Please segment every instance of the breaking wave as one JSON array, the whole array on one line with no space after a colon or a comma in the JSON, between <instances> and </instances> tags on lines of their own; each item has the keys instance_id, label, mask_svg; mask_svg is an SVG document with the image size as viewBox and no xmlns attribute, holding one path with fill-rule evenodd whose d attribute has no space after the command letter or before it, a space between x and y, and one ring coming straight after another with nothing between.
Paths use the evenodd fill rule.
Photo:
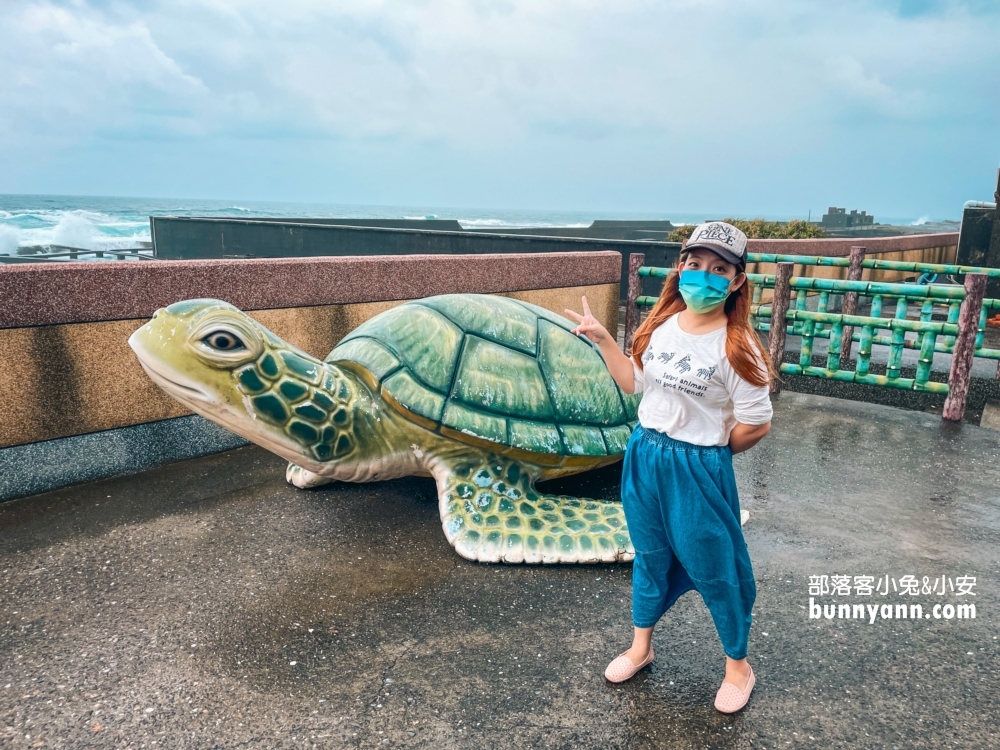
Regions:
<instances>
[{"instance_id":1,"label":"breaking wave","mask_svg":"<svg viewBox=\"0 0 1000 750\"><path fill-rule=\"evenodd\" d=\"M18 234L14 229L0 223L0 254L13 254L20 245Z\"/></svg>"},{"instance_id":2,"label":"breaking wave","mask_svg":"<svg viewBox=\"0 0 1000 750\"><path fill-rule=\"evenodd\" d=\"M131 218L84 210L35 209L26 211L4 211L0 217L0 253L10 254L24 248L49 248L53 246L61 246L91 250L107 250L134 247L140 242L150 240L148 218L142 217Z\"/></svg>"}]
</instances>

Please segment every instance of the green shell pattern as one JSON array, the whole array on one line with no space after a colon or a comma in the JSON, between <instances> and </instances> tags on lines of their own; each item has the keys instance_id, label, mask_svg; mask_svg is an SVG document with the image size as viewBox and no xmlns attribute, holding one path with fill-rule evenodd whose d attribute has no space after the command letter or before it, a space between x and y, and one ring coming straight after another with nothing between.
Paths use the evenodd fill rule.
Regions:
<instances>
[{"instance_id":1,"label":"green shell pattern","mask_svg":"<svg viewBox=\"0 0 1000 750\"><path fill-rule=\"evenodd\" d=\"M443 295L401 304L367 321L352 332L328 356L326 361L341 365L349 361L365 367L399 405L433 423L498 444L551 455L607 456L622 453L634 426L639 397L622 393L608 371L596 345L571 333L574 323L539 306L507 298L483 295Z\"/></svg>"}]
</instances>

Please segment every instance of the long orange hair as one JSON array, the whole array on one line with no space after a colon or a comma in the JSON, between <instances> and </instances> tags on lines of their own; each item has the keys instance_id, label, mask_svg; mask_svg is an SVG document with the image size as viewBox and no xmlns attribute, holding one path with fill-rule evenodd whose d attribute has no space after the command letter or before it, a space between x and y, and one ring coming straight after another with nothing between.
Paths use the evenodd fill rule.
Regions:
<instances>
[{"instance_id":1,"label":"long orange hair","mask_svg":"<svg viewBox=\"0 0 1000 750\"><path fill-rule=\"evenodd\" d=\"M767 350L762 346L750 323L750 309L753 291L750 280L746 279L742 285L728 296L724 304L727 320L726 356L734 370L740 377L754 385L761 386L768 385L776 374ZM637 329L632 340L631 356L639 368L643 369L642 355L648 345L653 331L673 315L685 309L686 305L679 291L679 266L672 269L665 281L660 297L650 313ZM684 264L687 252L681 254L679 264Z\"/></svg>"}]
</instances>

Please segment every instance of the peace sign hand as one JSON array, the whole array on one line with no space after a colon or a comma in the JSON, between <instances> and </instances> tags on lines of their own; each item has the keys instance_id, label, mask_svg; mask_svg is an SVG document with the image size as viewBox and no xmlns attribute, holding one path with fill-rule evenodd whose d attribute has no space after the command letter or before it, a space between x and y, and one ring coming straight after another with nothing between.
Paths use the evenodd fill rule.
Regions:
<instances>
[{"instance_id":1,"label":"peace sign hand","mask_svg":"<svg viewBox=\"0 0 1000 750\"><path fill-rule=\"evenodd\" d=\"M578 335L583 334L592 342L599 345L606 341L613 340L610 334L607 330L593 315L589 307L586 297L582 296L583 316L569 309L564 310L565 314L579 324L571 332Z\"/></svg>"}]
</instances>

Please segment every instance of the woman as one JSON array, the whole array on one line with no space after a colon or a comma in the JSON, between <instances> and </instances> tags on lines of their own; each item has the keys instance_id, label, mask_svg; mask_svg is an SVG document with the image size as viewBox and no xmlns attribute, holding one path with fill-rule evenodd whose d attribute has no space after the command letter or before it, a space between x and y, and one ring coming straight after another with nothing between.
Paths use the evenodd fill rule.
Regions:
<instances>
[{"instance_id":1,"label":"woman","mask_svg":"<svg viewBox=\"0 0 1000 750\"><path fill-rule=\"evenodd\" d=\"M633 570L633 641L630 648L610 663L605 674L612 683L625 681L654 660L651 636L658 620L685 591L698 590L710 611L726 656L725 677L714 702L717 710L730 714L745 706L756 680L746 657L756 585L740 522L740 510L731 455L749 449L768 433L772 412L768 388L773 369L750 324L749 314L752 291L745 274L747 237L737 228L721 221L698 225L681 254L679 266L667 278L658 302L634 335L631 359L619 350L615 338L592 316L585 298L583 315L566 311L579 325L574 330L599 346L610 373L625 393L643 392L638 412L639 424L629 440L623 464L622 497L626 519L636 553Z\"/></svg>"}]
</instances>

